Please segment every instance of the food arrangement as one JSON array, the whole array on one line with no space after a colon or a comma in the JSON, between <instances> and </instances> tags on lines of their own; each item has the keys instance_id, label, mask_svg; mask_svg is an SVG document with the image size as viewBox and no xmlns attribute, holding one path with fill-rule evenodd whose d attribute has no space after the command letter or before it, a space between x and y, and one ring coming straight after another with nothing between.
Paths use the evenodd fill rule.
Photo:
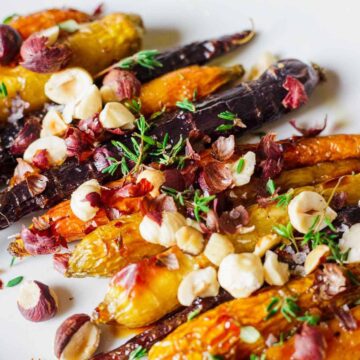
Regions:
<instances>
[{"instance_id":1,"label":"food arrangement","mask_svg":"<svg viewBox=\"0 0 360 360\"><path fill-rule=\"evenodd\" d=\"M93 15L70 9L51 9L28 15L9 18L0 27L0 146L1 180L4 188L0 193L0 228L4 229L25 216L39 210L44 211L8 240L10 255L21 261L36 261L39 256L52 257L54 269L62 276L70 278L99 277L109 278L108 288L90 314L73 314L60 324L54 338L54 357L61 359L249 359L253 360L280 359L308 360L335 359L356 352L359 313L360 277L358 236L360 231L360 134L321 135L327 124L310 128L301 127L294 119L291 123L299 135L279 141L273 131L262 135L257 143L242 143L241 137L306 105L313 92L326 81L325 70L297 59L277 59L271 56L248 72L240 65L229 67L207 63L251 43L255 30L247 30L162 51L141 48L144 26L139 15L120 13L103 15L99 8ZM8 282L7 287L19 286L17 306L25 321L43 322L56 317L59 305L56 292L39 279L26 281L20 276ZM103 324L116 324L141 331L122 346L104 353L97 353Z\"/></svg>"}]
</instances>

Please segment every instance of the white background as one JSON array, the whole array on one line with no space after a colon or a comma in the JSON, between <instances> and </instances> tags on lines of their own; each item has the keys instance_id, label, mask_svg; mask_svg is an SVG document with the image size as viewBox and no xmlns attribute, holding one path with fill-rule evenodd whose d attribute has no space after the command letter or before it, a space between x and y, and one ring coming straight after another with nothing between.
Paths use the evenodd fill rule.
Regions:
<instances>
[{"instance_id":1,"label":"white background","mask_svg":"<svg viewBox=\"0 0 360 360\"><path fill-rule=\"evenodd\" d=\"M360 7L358 1L308 0L297 1L281 0L236 0L232 1L228 0L131 0L104 1L106 12L114 11L133 12L139 13L143 17L147 30L144 47L160 49L189 41L214 37L248 28L252 17L258 33L256 39L242 50L222 61L231 64L239 62L248 67L258 59L266 50L282 57L297 57L305 61L315 62L328 70L328 82L320 87L314 95L306 108L296 113L296 118L311 123L320 122L327 113L329 120L329 125L326 132L359 132L360 96L360 53L359 38L360 30L359 19ZM26 279L36 279L53 287L60 299L60 311L56 317L46 323L32 323L23 319L17 310L16 301L18 287L0 289L0 360L54 359L53 350L53 339L57 327L67 316L79 312L90 313L104 295L108 279L65 279L52 268L51 257L41 257L25 260L9 269L10 257L6 251L9 235L18 232L20 224L0 232L0 278L5 282L19 275L24 275ZM87 0L56 1L46 0L37 1L21 0L0 0L0 18L15 13L24 14L28 11L63 5L77 6L90 12L96 7L99 1ZM113 332L104 326L100 349L109 349L122 340L113 337ZM287 123L288 117L271 126L282 136L290 135L294 132Z\"/></svg>"}]
</instances>

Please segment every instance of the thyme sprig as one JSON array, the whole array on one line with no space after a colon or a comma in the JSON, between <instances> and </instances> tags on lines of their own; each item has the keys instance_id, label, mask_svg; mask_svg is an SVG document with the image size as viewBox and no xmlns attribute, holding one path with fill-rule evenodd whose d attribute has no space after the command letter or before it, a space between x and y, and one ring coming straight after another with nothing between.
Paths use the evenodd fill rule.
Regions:
<instances>
[{"instance_id":1,"label":"thyme sprig","mask_svg":"<svg viewBox=\"0 0 360 360\"><path fill-rule=\"evenodd\" d=\"M194 194L193 204L194 208L194 210L193 208L195 218L199 223L201 220L200 213L207 213L211 210L208 206L210 202L214 200L217 197L214 195L209 196L201 195L200 190L196 190Z\"/></svg>"},{"instance_id":2,"label":"thyme sprig","mask_svg":"<svg viewBox=\"0 0 360 360\"><path fill-rule=\"evenodd\" d=\"M137 64L145 68L152 70L157 67L163 67L162 63L155 58L159 53L159 51L155 49L151 49L153 50L143 50L131 56L121 60L113 66L118 68L127 69L131 69Z\"/></svg>"},{"instance_id":3,"label":"thyme sprig","mask_svg":"<svg viewBox=\"0 0 360 360\"><path fill-rule=\"evenodd\" d=\"M236 114L229 111L225 111L218 114L218 118L222 119L231 123L223 124L219 125L216 129L216 131L223 132L230 130L236 126L242 127L246 127L238 117Z\"/></svg>"},{"instance_id":4,"label":"thyme sprig","mask_svg":"<svg viewBox=\"0 0 360 360\"><path fill-rule=\"evenodd\" d=\"M185 159L185 156L179 156L179 152L184 148L185 142L181 135L179 139L175 145L171 146L169 142L169 135L170 134L166 133L162 141L163 142L156 142L156 150L151 153L151 155L157 157L160 164L167 166L177 163L179 168L183 167Z\"/></svg>"},{"instance_id":5,"label":"thyme sprig","mask_svg":"<svg viewBox=\"0 0 360 360\"><path fill-rule=\"evenodd\" d=\"M8 91L6 86L4 82L0 82L0 98L4 98L8 96Z\"/></svg>"},{"instance_id":6,"label":"thyme sprig","mask_svg":"<svg viewBox=\"0 0 360 360\"><path fill-rule=\"evenodd\" d=\"M138 346L137 348L132 351L129 355L129 360L135 360L143 358L147 356L147 350L141 346Z\"/></svg>"},{"instance_id":7,"label":"thyme sprig","mask_svg":"<svg viewBox=\"0 0 360 360\"><path fill-rule=\"evenodd\" d=\"M278 207L287 207L292 199L294 190L289 188L288 192L280 195L276 195L277 191L275 182L271 179L269 179L266 184L266 188L267 192L273 197L271 199L276 202Z\"/></svg>"},{"instance_id":8,"label":"thyme sprig","mask_svg":"<svg viewBox=\"0 0 360 360\"><path fill-rule=\"evenodd\" d=\"M188 98L187 100L186 98L181 101L177 101L176 104L177 107L181 109L186 110L191 112L195 112L196 110L196 108L193 102L191 102Z\"/></svg>"}]
</instances>

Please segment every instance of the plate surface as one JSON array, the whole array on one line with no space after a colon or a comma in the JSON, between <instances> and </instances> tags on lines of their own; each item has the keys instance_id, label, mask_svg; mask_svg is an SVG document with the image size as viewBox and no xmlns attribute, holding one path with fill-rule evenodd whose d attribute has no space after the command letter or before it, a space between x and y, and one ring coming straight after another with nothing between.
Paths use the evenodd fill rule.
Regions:
<instances>
[{"instance_id":1,"label":"plate surface","mask_svg":"<svg viewBox=\"0 0 360 360\"><path fill-rule=\"evenodd\" d=\"M241 30L250 26L250 19L253 19L258 35L252 43L239 52L226 58L221 62L231 64L242 62L248 69L264 52L269 51L281 57L297 57L305 61L314 62L327 69L328 81L318 89L307 106L296 113L295 117L303 122L313 123L320 122L327 113L329 122L325 133L358 133L360 129L360 49L358 37L360 27L358 17L360 7L359 2L347 0L340 2L320 0L316 1L258 0L190 0L110 0L104 1L106 12L114 11L133 12L142 15L147 29L144 47L161 49L190 41L209 38ZM5 283L16 276L23 275L27 279L35 279L43 282L54 288L60 298L60 311L54 319L44 323L32 323L23 319L17 309L16 298L19 287L7 288L0 291L0 359L22 360L39 359L43 360L54 359L53 350L53 341L56 328L69 315L81 312L90 313L104 295L109 280L103 279L65 279L53 269L51 257L44 256L19 262L10 268L11 257L5 252L8 242L7 237L18 232L22 224L17 224L8 229L0 232L0 278ZM57 6L66 5L83 9L91 12L100 1L89 0L85 1L77 0L62 1L50 0L33 1L23 0L6 1L2 0L0 4L0 18L15 13L25 14L30 11ZM104 326L100 350L108 350L121 343L121 329L115 330ZM264 130L274 130L282 137L292 135L294 131L287 122L290 118L285 118Z\"/></svg>"}]
</instances>

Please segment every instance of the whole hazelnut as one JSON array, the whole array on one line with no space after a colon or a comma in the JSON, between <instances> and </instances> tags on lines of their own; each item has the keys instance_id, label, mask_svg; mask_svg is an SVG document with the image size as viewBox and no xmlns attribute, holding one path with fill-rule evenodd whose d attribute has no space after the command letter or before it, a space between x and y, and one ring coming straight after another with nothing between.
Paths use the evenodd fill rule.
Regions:
<instances>
[{"instance_id":1,"label":"whole hazelnut","mask_svg":"<svg viewBox=\"0 0 360 360\"><path fill-rule=\"evenodd\" d=\"M16 56L19 52L22 42L21 36L17 30L8 25L1 24L0 27L0 64L5 65L11 62Z\"/></svg>"},{"instance_id":2,"label":"whole hazelnut","mask_svg":"<svg viewBox=\"0 0 360 360\"><path fill-rule=\"evenodd\" d=\"M56 313L58 308L57 303L57 298L55 292L46 285L38 281L28 281L21 286L19 294L17 301L18 308L21 313L23 317L30 321L34 322L38 322L45 321L53 317Z\"/></svg>"},{"instance_id":3,"label":"whole hazelnut","mask_svg":"<svg viewBox=\"0 0 360 360\"><path fill-rule=\"evenodd\" d=\"M100 339L100 330L95 324L90 321L90 317L85 314L75 314L66 319L57 330L55 337L54 350L56 357L62 360L87 360L93 355L98 347Z\"/></svg>"},{"instance_id":4,"label":"whole hazelnut","mask_svg":"<svg viewBox=\"0 0 360 360\"><path fill-rule=\"evenodd\" d=\"M107 91L112 91L112 101L116 100L120 101L133 98L139 96L141 87L141 83L132 72L124 70L117 69L113 69L103 78L103 88L102 92Z\"/></svg>"}]
</instances>

